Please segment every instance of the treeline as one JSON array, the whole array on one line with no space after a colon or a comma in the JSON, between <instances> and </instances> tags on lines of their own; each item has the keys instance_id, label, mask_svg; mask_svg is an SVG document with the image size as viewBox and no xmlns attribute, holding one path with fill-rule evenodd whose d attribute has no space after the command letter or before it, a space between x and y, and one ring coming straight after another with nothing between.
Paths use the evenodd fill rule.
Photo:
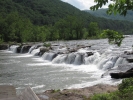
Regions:
<instances>
[{"instance_id":1,"label":"treeline","mask_svg":"<svg viewBox=\"0 0 133 100\"><path fill-rule=\"evenodd\" d=\"M58 21L53 25L40 25L42 26L32 24L30 20L21 16L16 12L15 12L8 14L6 17L0 16L0 39L4 41L5 42L13 41L16 42L22 42L33 41L31 42L38 41L44 41L61 40L66 40L81 39L85 39L94 37L98 37L100 33L100 30L97 23L95 22L90 22L92 23L88 24L88 28L85 28L85 22L81 17L73 16L68 16L65 18Z\"/></svg>"},{"instance_id":2,"label":"treeline","mask_svg":"<svg viewBox=\"0 0 133 100\"><path fill-rule=\"evenodd\" d=\"M0 41L8 42L9 41L23 42L32 41L42 41L63 40L83 39L94 38L100 38L100 34L103 30L108 29L113 30L124 33L125 34L132 34L133 32L133 23L131 22L125 21L107 20L109 19L99 18L95 17L86 12L80 10L70 5L59 0L1 0L0 3Z\"/></svg>"}]
</instances>

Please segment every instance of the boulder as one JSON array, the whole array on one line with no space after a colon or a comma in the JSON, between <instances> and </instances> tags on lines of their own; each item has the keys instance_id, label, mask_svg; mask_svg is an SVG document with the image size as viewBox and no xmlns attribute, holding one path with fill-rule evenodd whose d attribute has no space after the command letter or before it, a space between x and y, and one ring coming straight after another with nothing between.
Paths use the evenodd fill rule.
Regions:
<instances>
[{"instance_id":1,"label":"boulder","mask_svg":"<svg viewBox=\"0 0 133 100\"><path fill-rule=\"evenodd\" d=\"M17 53L20 53L21 51L22 46L18 46L20 47L17 47Z\"/></svg>"},{"instance_id":2,"label":"boulder","mask_svg":"<svg viewBox=\"0 0 133 100\"><path fill-rule=\"evenodd\" d=\"M28 53L28 52L31 47L31 45L22 45L17 48L17 53Z\"/></svg>"},{"instance_id":3,"label":"boulder","mask_svg":"<svg viewBox=\"0 0 133 100\"><path fill-rule=\"evenodd\" d=\"M133 57L129 57L128 59L127 57L127 61L130 63L132 63L133 61Z\"/></svg>"},{"instance_id":4,"label":"boulder","mask_svg":"<svg viewBox=\"0 0 133 100\"><path fill-rule=\"evenodd\" d=\"M110 73L111 78L120 79L124 78L128 78L133 77L133 68L130 69L125 72L114 73Z\"/></svg>"},{"instance_id":5,"label":"boulder","mask_svg":"<svg viewBox=\"0 0 133 100\"><path fill-rule=\"evenodd\" d=\"M93 52L86 52L88 57L89 56L90 56L94 54Z\"/></svg>"},{"instance_id":6,"label":"boulder","mask_svg":"<svg viewBox=\"0 0 133 100\"><path fill-rule=\"evenodd\" d=\"M130 55L133 54L133 51L124 51L124 54Z\"/></svg>"},{"instance_id":7,"label":"boulder","mask_svg":"<svg viewBox=\"0 0 133 100\"><path fill-rule=\"evenodd\" d=\"M43 47L39 49L41 50L40 51L38 55L41 56L46 52L50 51L50 50L49 46L47 49L47 47Z\"/></svg>"},{"instance_id":8,"label":"boulder","mask_svg":"<svg viewBox=\"0 0 133 100\"><path fill-rule=\"evenodd\" d=\"M25 45L21 48L21 52L19 53L28 53L28 52L31 47L31 45Z\"/></svg>"}]
</instances>

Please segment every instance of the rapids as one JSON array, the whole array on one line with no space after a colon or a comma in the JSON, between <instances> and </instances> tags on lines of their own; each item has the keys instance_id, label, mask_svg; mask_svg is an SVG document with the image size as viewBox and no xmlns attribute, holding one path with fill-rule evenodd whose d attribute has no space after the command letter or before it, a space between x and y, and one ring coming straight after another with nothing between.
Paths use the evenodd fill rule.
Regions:
<instances>
[{"instance_id":1,"label":"rapids","mask_svg":"<svg viewBox=\"0 0 133 100\"><path fill-rule=\"evenodd\" d=\"M34 91L39 92L46 91L44 90L50 89L54 89L75 88L79 88L88 86L92 86L96 84L111 84L116 85L118 84L122 81L113 79L110 78L109 74L108 74L101 78L102 75L110 70L117 71L119 71L117 69L118 65L128 63L124 57L123 59L120 55L124 53L124 51L131 51L132 49L133 38L131 35L130 37L126 37L123 41L121 47L119 47L115 45L109 45L107 40L105 39L95 40L63 41L58 41L48 42L52 44L52 50L49 51L40 56L39 53L41 47L42 49L42 43L36 44L31 47L27 53L22 54L23 50L23 46L19 54L17 51L18 45L13 45L7 50L1 50L0 53L0 85L14 85L18 91L28 86L32 87ZM68 50L73 50L73 52L68 52Z\"/></svg>"}]
</instances>

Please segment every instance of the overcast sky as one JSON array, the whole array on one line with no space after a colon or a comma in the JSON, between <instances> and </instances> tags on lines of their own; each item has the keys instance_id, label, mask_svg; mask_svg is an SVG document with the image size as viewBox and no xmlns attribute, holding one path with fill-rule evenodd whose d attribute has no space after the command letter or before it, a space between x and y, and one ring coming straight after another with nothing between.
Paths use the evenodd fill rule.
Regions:
<instances>
[{"instance_id":1,"label":"overcast sky","mask_svg":"<svg viewBox=\"0 0 133 100\"><path fill-rule=\"evenodd\" d=\"M79 8L81 10L89 10L89 8L94 5L95 5L94 0L63 0L61 1L67 2L76 7L77 8ZM106 8L107 8L107 4L106 6L103 7Z\"/></svg>"}]
</instances>

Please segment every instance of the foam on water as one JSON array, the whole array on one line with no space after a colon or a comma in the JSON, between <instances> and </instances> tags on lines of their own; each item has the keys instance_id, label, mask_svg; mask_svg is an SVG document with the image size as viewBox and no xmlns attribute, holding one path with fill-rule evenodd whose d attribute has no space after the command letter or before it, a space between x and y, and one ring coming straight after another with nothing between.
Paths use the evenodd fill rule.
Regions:
<instances>
[{"instance_id":1,"label":"foam on water","mask_svg":"<svg viewBox=\"0 0 133 100\"><path fill-rule=\"evenodd\" d=\"M45 87L45 85L35 85L37 86L33 86L32 89L37 89Z\"/></svg>"},{"instance_id":2,"label":"foam on water","mask_svg":"<svg viewBox=\"0 0 133 100\"><path fill-rule=\"evenodd\" d=\"M51 65L51 63L30 63L26 65L31 66L42 66L47 65Z\"/></svg>"},{"instance_id":3,"label":"foam on water","mask_svg":"<svg viewBox=\"0 0 133 100\"><path fill-rule=\"evenodd\" d=\"M104 78L99 78L93 81L89 82L84 82L79 84L75 84L68 87L68 89L77 88L81 88L93 86L99 84L104 84L117 85L121 83L122 82L121 78L120 80L113 80L109 77L111 76L108 76Z\"/></svg>"},{"instance_id":4,"label":"foam on water","mask_svg":"<svg viewBox=\"0 0 133 100\"><path fill-rule=\"evenodd\" d=\"M32 57L33 55L26 54L22 54L18 56L14 56L17 58L21 58L22 57L23 58Z\"/></svg>"}]
</instances>

